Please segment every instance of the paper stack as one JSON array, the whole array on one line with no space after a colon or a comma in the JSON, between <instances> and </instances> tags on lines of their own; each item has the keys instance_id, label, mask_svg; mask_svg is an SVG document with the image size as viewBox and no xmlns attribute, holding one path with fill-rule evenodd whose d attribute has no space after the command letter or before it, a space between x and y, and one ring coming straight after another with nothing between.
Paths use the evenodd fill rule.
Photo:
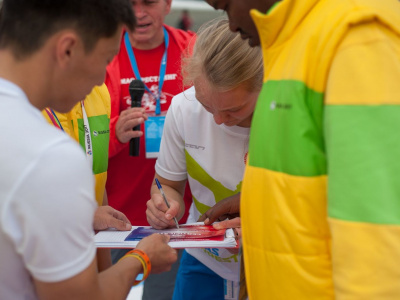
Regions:
<instances>
[{"instance_id":1,"label":"paper stack","mask_svg":"<svg viewBox=\"0 0 400 300\"><path fill-rule=\"evenodd\" d=\"M237 243L232 229L216 230L210 225L204 225L204 223L194 223L192 224L181 225L179 229L175 228L170 228L162 230L157 230L149 226L143 227L133 226L131 231L119 231L112 229L101 231L95 235L95 243L98 248L135 248L142 238L154 233L167 234L171 237L169 244L172 248L237 248Z\"/></svg>"}]
</instances>

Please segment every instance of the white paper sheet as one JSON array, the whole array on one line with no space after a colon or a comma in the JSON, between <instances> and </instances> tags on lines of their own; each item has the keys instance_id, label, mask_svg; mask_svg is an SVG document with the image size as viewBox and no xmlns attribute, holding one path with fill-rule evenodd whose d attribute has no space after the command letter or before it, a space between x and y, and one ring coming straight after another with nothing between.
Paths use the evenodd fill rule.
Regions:
<instances>
[{"instance_id":1,"label":"white paper sheet","mask_svg":"<svg viewBox=\"0 0 400 300\"><path fill-rule=\"evenodd\" d=\"M118 231L114 229L110 229L103 231L98 232L95 236L95 243L97 248L135 248L139 241L125 241L125 238L135 229L139 226L133 226L131 231ZM227 229L224 240L222 241L193 240L187 241L170 241L168 244L173 248L237 248L237 242L234 233L232 229Z\"/></svg>"}]
</instances>

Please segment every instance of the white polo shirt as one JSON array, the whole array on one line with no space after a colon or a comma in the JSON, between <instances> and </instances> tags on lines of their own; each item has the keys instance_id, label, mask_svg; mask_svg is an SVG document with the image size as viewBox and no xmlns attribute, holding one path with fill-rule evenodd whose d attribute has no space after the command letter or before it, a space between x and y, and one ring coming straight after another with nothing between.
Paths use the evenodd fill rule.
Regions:
<instances>
[{"instance_id":1,"label":"white polo shirt","mask_svg":"<svg viewBox=\"0 0 400 300\"><path fill-rule=\"evenodd\" d=\"M93 215L97 206L94 200L94 185L93 176L84 154L77 144L65 134L46 122L38 109L32 106L21 89L12 83L0 78L0 110L2 114L0 121L0 287L1 300L30 299L37 299L33 284L32 277L45 282L57 282L73 277L88 267L96 255L93 240Z\"/></svg>"}]
</instances>

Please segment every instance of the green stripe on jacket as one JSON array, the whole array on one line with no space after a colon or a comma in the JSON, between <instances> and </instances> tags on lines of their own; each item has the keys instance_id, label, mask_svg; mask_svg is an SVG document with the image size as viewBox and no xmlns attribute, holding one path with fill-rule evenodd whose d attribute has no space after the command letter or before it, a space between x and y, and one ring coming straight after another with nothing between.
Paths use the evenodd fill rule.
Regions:
<instances>
[{"instance_id":1,"label":"green stripe on jacket","mask_svg":"<svg viewBox=\"0 0 400 300\"><path fill-rule=\"evenodd\" d=\"M271 80L265 83L259 97L253 120L250 137L249 154L249 165L298 176L317 176L326 174L326 161L322 136L322 124L323 94L313 91L300 81L288 80L275 81Z\"/></svg>"},{"instance_id":2,"label":"green stripe on jacket","mask_svg":"<svg viewBox=\"0 0 400 300\"><path fill-rule=\"evenodd\" d=\"M326 144L329 157L328 199L334 199L334 201L328 201L328 212L330 217L351 221L386 224L400 225L400 184L398 171L400 167L400 134L393 134L393 128L400 128L400 106L396 105L327 105L325 111Z\"/></svg>"}]
</instances>

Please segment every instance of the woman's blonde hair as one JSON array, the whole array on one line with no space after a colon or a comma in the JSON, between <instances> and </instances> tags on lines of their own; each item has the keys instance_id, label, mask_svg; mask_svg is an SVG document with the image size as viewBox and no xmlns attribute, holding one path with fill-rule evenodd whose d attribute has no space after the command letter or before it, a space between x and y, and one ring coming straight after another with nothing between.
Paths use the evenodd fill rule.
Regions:
<instances>
[{"instance_id":1,"label":"woman's blonde hair","mask_svg":"<svg viewBox=\"0 0 400 300\"><path fill-rule=\"evenodd\" d=\"M224 19L216 19L207 23L200 28L193 49L192 55L183 59L183 63L182 72L185 86L190 86L200 76L205 76L210 84L219 91L224 91L231 90L242 84L250 91L260 91L262 86L263 76L263 66L262 53L260 47L253 48L249 46L248 42L242 39L238 33L231 32L229 28L228 20Z\"/></svg>"}]
</instances>

